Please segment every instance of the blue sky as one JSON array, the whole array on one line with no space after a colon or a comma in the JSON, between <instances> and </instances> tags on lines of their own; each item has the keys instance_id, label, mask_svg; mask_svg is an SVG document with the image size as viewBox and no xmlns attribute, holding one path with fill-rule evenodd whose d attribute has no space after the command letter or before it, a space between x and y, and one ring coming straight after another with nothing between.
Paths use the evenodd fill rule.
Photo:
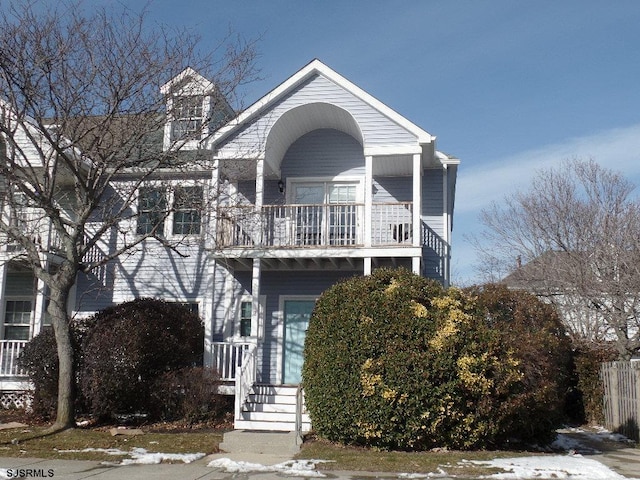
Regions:
<instances>
[{"instance_id":1,"label":"blue sky","mask_svg":"<svg viewBox=\"0 0 640 480\"><path fill-rule=\"evenodd\" d=\"M525 186L535 169L549 167L569 157L591 157L603 165L621 171L640 185L640 0L538 0L534 1L498 0L361 0L294 1L290 0L152 0L148 7L151 20L178 26L185 26L202 36L204 45L216 43L229 28L248 38L257 38L263 80L246 87L246 102L253 102L316 57L420 127L437 136L437 148L461 158L455 214L452 273L455 283L466 284L474 280L475 254L464 237L479 230L478 215L481 208ZM131 0L125 3L135 8L145 6L146 0ZM114 3L110 0L89 0L86 4Z\"/></svg>"}]
</instances>

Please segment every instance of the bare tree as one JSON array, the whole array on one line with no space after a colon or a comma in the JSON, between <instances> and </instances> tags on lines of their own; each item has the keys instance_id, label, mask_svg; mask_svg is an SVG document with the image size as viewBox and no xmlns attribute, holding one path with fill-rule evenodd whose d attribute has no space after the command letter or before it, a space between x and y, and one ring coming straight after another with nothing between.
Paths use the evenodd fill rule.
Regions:
<instances>
[{"instance_id":1,"label":"bare tree","mask_svg":"<svg viewBox=\"0 0 640 480\"><path fill-rule=\"evenodd\" d=\"M486 230L475 242L481 258L481 271L491 280L508 275L506 281L513 286L530 290L556 304L565 319L575 342L597 342L614 340L620 359L629 359L640 347L640 204L633 194L634 186L620 174L604 168L593 161L566 161L557 168L540 171L535 176L528 191L517 193L481 213L481 221Z\"/></svg>"},{"instance_id":2,"label":"bare tree","mask_svg":"<svg viewBox=\"0 0 640 480\"><path fill-rule=\"evenodd\" d=\"M162 181L164 172L194 171L196 161L204 170L209 157L195 153L180 154L180 147L195 138L202 139L202 131L229 114L228 97L233 99L240 85L255 78L255 45L229 35L207 53L199 51L199 39L186 31L172 31L164 27L148 25L146 12L138 13L124 8L84 11L81 3L63 3L53 9L49 4L17 2L3 8L0 19L0 138L4 157L0 163L2 214L0 229L3 244L12 245L4 260L18 261L30 268L48 289L49 301L48 309L55 333L59 360L58 411L53 430L74 427L73 355L70 333L69 295L79 272L89 273L135 248L151 236L179 253L181 239L166 240L156 228L168 213L166 204L148 205L146 211L138 213L139 187L148 180ZM164 132L167 116L178 116L179 102L166 101L184 84L166 84L190 66L211 81L212 101L209 121L189 126L182 135L168 137ZM146 215L144 226L132 235L122 228L137 215ZM101 247L102 255L91 253Z\"/></svg>"}]
</instances>

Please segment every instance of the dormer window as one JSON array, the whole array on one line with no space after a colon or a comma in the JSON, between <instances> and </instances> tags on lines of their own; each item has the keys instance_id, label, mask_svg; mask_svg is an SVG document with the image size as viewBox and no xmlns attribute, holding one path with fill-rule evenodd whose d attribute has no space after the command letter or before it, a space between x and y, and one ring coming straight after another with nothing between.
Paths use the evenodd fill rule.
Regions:
<instances>
[{"instance_id":1,"label":"dormer window","mask_svg":"<svg viewBox=\"0 0 640 480\"><path fill-rule=\"evenodd\" d=\"M173 116L171 135L172 141L198 139L202 136L203 132L205 116L204 102L207 97L200 95L174 97Z\"/></svg>"}]
</instances>

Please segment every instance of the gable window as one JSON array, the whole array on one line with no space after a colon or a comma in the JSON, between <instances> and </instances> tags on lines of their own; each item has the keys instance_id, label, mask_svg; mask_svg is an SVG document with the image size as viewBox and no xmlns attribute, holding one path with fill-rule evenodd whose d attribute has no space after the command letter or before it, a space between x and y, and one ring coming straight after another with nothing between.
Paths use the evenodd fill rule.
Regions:
<instances>
[{"instance_id":1,"label":"gable window","mask_svg":"<svg viewBox=\"0 0 640 480\"><path fill-rule=\"evenodd\" d=\"M171 136L172 140L182 140L187 139L200 138L204 124L204 111L203 106L205 97L197 94L192 96L187 96L175 97L173 101L173 118Z\"/></svg>"},{"instance_id":2,"label":"gable window","mask_svg":"<svg viewBox=\"0 0 640 480\"><path fill-rule=\"evenodd\" d=\"M162 236L164 229L164 220L166 216L167 204L164 188L149 188L145 187L140 189L138 204L138 211L137 234L141 235L156 234Z\"/></svg>"},{"instance_id":3,"label":"gable window","mask_svg":"<svg viewBox=\"0 0 640 480\"><path fill-rule=\"evenodd\" d=\"M173 230L173 234L177 235L194 234L199 234L201 231L203 202L203 188L199 186L190 186L188 187L180 187L176 188L174 196Z\"/></svg>"}]
</instances>

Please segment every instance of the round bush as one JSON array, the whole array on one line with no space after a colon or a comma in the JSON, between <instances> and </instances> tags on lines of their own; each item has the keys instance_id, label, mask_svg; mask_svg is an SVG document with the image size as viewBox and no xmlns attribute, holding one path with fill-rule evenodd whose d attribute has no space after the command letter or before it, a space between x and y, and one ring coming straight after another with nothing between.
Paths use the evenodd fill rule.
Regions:
<instances>
[{"instance_id":1,"label":"round bush","mask_svg":"<svg viewBox=\"0 0 640 480\"><path fill-rule=\"evenodd\" d=\"M551 438L553 431L551 425L529 416L531 390L538 385L527 377L526 358L521 358L504 330L488 321L487 310L471 296L457 289L444 290L437 282L425 279L404 270L379 269L366 277L355 277L335 285L324 293L317 303L311 318L305 344L303 377L307 406L316 432L329 440L389 449L420 450L441 447L462 449L494 447L511 440L538 441ZM530 424L543 423L545 428L522 431L513 419L519 415L527 416Z\"/></svg>"},{"instance_id":2,"label":"round bush","mask_svg":"<svg viewBox=\"0 0 640 480\"><path fill-rule=\"evenodd\" d=\"M204 331L202 322L198 316L182 305L154 299L137 299L102 311L95 316L95 326L90 330L83 343L82 350L91 353L86 356L80 378L80 388L89 405L90 413L99 418L109 417L115 414L134 413L151 413L158 410L153 407L152 389L164 372L202 365Z\"/></svg>"}]
</instances>

